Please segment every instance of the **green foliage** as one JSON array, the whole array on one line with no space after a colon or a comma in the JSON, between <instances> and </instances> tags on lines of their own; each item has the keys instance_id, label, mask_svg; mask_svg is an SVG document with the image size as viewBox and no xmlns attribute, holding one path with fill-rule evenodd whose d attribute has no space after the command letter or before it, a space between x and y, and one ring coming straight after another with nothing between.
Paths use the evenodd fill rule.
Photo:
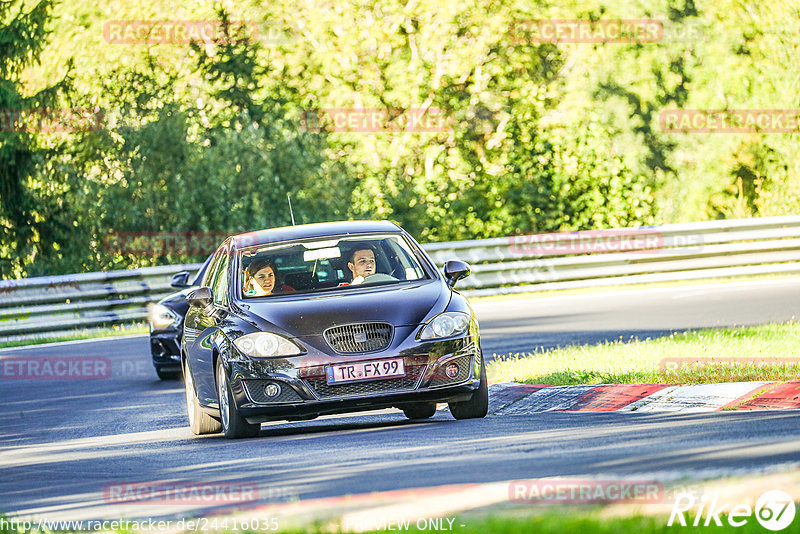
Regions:
<instances>
[{"instance_id":1,"label":"green foliage","mask_svg":"<svg viewBox=\"0 0 800 534\"><path fill-rule=\"evenodd\" d=\"M42 191L41 184L37 183L38 167L58 153L58 147L44 147L37 134L20 124L19 117L25 116L26 110L41 110L55 105L60 91L69 84L66 78L57 84L27 95L20 79L25 69L37 63L49 33L47 26L54 5L48 0L42 0L26 12L21 2L11 1L0 2L0 124L0 237L0 278L16 277L24 273L24 264L34 258L51 244L52 234L57 222L49 217L51 213L57 216L58 209Z\"/></svg>"},{"instance_id":2,"label":"green foliage","mask_svg":"<svg viewBox=\"0 0 800 534\"><path fill-rule=\"evenodd\" d=\"M615 224L641 224L653 221L652 180L632 170L618 157L608 157L610 146L598 125L574 124L556 131L543 127L542 118L558 104L566 53L552 44L531 44L510 37L516 21L537 16L519 12L510 2L429 3L411 6L395 0L378 3L328 6L313 3L291 11L287 4L276 8L288 26L302 29L295 40L277 52L286 66L300 64L298 89L317 107L384 109L387 113L432 107L451 119L452 131L436 133L365 134L337 133L331 138L351 160L359 161L361 171L353 215L390 217L424 240L467 239L508 235L515 232L604 227ZM606 203L611 194L616 201Z\"/></svg>"},{"instance_id":3,"label":"green foliage","mask_svg":"<svg viewBox=\"0 0 800 534\"><path fill-rule=\"evenodd\" d=\"M298 223L353 218L394 219L423 241L497 237L516 233L603 228L725 217L795 213L800 207L800 161L797 134L677 134L664 132L658 120L664 109L800 109L800 73L789 67L800 57L798 7L787 0L768 5L738 0L696 4L693 0L517 2L513 0L332 2L252 1L222 8L183 1L139 3L129 0L94 6L69 0L54 7L44 0L29 11L15 11L2 2L3 46L0 56L0 107L52 105L65 71L74 79L71 105L105 110L103 130L58 136L0 133L4 190L0 210L0 256L6 258L1 276L47 274L197 260L172 254L159 257L110 253L103 244L110 232L238 232L290 223L285 195L291 194ZM521 22L534 19L659 19L665 27L664 39L654 43L536 43L515 31ZM122 45L105 42L103 30L108 21L154 20L220 20L226 33L216 42ZM440 131L317 132L303 124L309 113L328 108L383 110L390 119L409 114L443 115L448 127ZM54 31L47 49L45 24L52 12ZM259 24L258 40L239 21Z\"/></svg>"},{"instance_id":4,"label":"green foliage","mask_svg":"<svg viewBox=\"0 0 800 534\"><path fill-rule=\"evenodd\" d=\"M339 165L331 164L324 156L325 142L321 135L301 131L297 122L299 114L280 88L261 88L257 82L258 66L242 43L233 46L223 45L211 55L202 50L197 53L197 75L211 81L208 99L197 107L180 94L178 78L152 57L138 70L117 69L104 82L110 96L110 112L106 114L108 128L79 136L68 163L73 199L93 199L79 210L80 222L74 233L82 233L90 253L81 258L83 269L123 268L157 263L201 260L203 256L118 254L105 248L108 234L116 232L240 232L291 224L286 197L291 193L298 222L344 217L352 187ZM73 256L49 257L49 266L71 263ZM333 185L342 193L339 197L327 198L319 192ZM113 92L119 87L136 87L136 92Z\"/></svg>"}]
</instances>

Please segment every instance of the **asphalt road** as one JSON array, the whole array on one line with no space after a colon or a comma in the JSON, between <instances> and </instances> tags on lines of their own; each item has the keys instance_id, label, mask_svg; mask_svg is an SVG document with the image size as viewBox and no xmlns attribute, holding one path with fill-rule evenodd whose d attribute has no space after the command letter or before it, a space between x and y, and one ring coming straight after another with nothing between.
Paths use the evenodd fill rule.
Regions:
<instances>
[{"instance_id":1,"label":"asphalt road","mask_svg":"<svg viewBox=\"0 0 800 534\"><path fill-rule=\"evenodd\" d=\"M444 412L423 423L409 423L398 411L325 418L303 423L275 423L263 426L260 438L233 442L217 436L195 437L187 429L182 384L158 381L150 366L146 336L0 351L0 358L53 356L102 357L112 361L111 373L96 380L55 381L0 379L0 512L63 518L168 517L209 510L206 504L141 505L114 502L108 496L108 488L126 484L174 481L258 484L261 503L447 484L559 476L611 477L638 476L661 480L764 472L800 468L800 412L722 412L699 414L548 413L457 422ZM800 301L800 279L741 284L709 285L483 303L476 305L487 355L634 336L647 337L687 328L731 326L793 319Z\"/></svg>"}]
</instances>

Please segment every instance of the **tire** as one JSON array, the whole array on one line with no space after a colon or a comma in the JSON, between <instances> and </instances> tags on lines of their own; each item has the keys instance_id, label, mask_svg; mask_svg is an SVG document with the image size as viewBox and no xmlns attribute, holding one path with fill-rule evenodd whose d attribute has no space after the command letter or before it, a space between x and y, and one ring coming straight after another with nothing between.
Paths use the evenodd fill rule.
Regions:
<instances>
[{"instance_id":1,"label":"tire","mask_svg":"<svg viewBox=\"0 0 800 534\"><path fill-rule=\"evenodd\" d=\"M199 435L219 433L222 429L221 423L204 412L201 408L195 392L192 376L187 363L183 364L185 393L189 423L190 428L195 435Z\"/></svg>"},{"instance_id":2,"label":"tire","mask_svg":"<svg viewBox=\"0 0 800 534\"><path fill-rule=\"evenodd\" d=\"M488 412L488 387L484 360L481 354L481 375L479 387L470 400L461 402L454 402L448 404L451 413L455 419L459 420L485 417Z\"/></svg>"},{"instance_id":3,"label":"tire","mask_svg":"<svg viewBox=\"0 0 800 534\"><path fill-rule=\"evenodd\" d=\"M177 380L181 375L180 371L169 370L165 370L160 367L155 367L155 371L159 379L164 381L173 380Z\"/></svg>"},{"instance_id":4,"label":"tire","mask_svg":"<svg viewBox=\"0 0 800 534\"><path fill-rule=\"evenodd\" d=\"M260 424L250 424L239 414L235 404L228 379L222 361L221 357L218 357L216 367L217 390L220 409L220 414L223 432L226 438L235 439L249 437L255 437L259 435L261 426Z\"/></svg>"},{"instance_id":5,"label":"tire","mask_svg":"<svg viewBox=\"0 0 800 534\"><path fill-rule=\"evenodd\" d=\"M412 420L427 419L433 416L436 412L436 403L432 402L423 402L410 405L402 408L404 413L407 418Z\"/></svg>"}]
</instances>

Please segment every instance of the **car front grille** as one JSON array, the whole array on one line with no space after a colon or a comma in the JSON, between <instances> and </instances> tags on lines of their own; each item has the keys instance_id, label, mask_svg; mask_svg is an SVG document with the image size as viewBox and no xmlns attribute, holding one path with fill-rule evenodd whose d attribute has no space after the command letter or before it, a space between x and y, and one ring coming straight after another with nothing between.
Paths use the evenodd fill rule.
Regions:
<instances>
[{"instance_id":1,"label":"car front grille","mask_svg":"<svg viewBox=\"0 0 800 534\"><path fill-rule=\"evenodd\" d=\"M243 381L246 390L249 397L254 403L261 404L290 403L299 403L304 401L293 388L288 384L284 382L278 381L255 379ZM281 389L280 393L274 397L267 396L265 390L266 386L272 383L278 385Z\"/></svg>"},{"instance_id":2,"label":"car front grille","mask_svg":"<svg viewBox=\"0 0 800 534\"><path fill-rule=\"evenodd\" d=\"M425 371L426 365L407 366L406 376L400 378L373 380L359 382L329 385L326 379L306 379L307 383L320 399L341 397L368 396L381 393L394 393L414 390L421 374Z\"/></svg>"},{"instance_id":3,"label":"car front grille","mask_svg":"<svg viewBox=\"0 0 800 534\"><path fill-rule=\"evenodd\" d=\"M378 322L370 323L357 323L332 327L324 331L324 337L327 342L336 352L344 354L353 354L373 352L382 350L389 346L393 333L392 325L388 323Z\"/></svg>"},{"instance_id":4,"label":"car front grille","mask_svg":"<svg viewBox=\"0 0 800 534\"><path fill-rule=\"evenodd\" d=\"M470 376L472 355L470 354L452 359L446 362L437 369L428 387L431 388L443 387L448 385L461 383L467 380ZM445 369L450 363L455 363L458 367L458 374L453 378L449 378L445 373Z\"/></svg>"}]
</instances>

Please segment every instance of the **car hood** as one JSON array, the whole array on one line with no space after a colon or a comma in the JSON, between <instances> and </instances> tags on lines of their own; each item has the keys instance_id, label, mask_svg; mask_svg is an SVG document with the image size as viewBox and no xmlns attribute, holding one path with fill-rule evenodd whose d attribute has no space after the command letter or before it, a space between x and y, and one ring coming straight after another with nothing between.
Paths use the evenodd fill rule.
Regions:
<instances>
[{"instance_id":1,"label":"car hood","mask_svg":"<svg viewBox=\"0 0 800 534\"><path fill-rule=\"evenodd\" d=\"M327 294L301 295L241 301L237 303L260 328L269 330L274 325L289 335L299 337L322 334L324 330L332 326L357 322L385 321L397 326L419 324L445 310L450 300L450 289L438 279L408 284L338 291Z\"/></svg>"}]
</instances>

